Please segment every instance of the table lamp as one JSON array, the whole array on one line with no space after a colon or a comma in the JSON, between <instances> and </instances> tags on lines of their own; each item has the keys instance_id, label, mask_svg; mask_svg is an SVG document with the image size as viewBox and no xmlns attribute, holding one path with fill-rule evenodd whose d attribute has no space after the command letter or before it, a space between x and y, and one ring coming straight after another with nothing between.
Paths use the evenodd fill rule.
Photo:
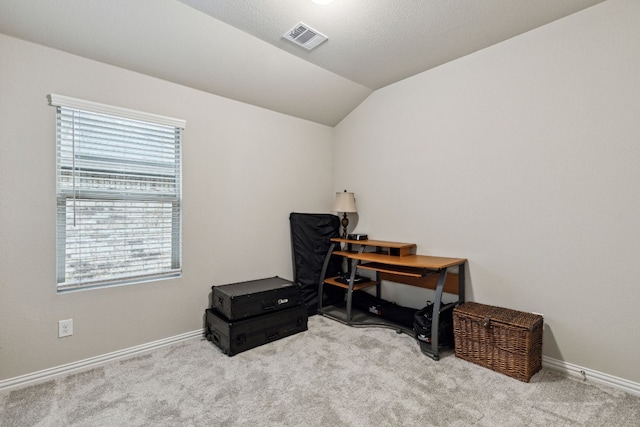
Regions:
<instances>
[{"instance_id":1,"label":"table lamp","mask_svg":"<svg viewBox=\"0 0 640 427\"><path fill-rule=\"evenodd\" d=\"M337 213L343 212L343 216L341 220L341 224L343 228L343 233L342 237L346 239L347 237L347 229L349 222L348 218L347 213L356 213L357 211L355 201L354 193L345 191L343 192L337 192L335 198L334 204L332 210Z\"/></svg>"}]
</instances>

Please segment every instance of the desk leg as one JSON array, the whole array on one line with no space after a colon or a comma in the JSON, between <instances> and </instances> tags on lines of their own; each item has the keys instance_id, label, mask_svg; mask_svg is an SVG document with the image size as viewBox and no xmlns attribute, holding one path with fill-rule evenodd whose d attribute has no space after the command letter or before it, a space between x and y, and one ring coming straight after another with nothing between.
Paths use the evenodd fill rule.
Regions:
<instances>
[{"instance_id":1,"label":"desk leg","mask_svg":"<svg viewBox=\"0 0 640 427\"><path fill-rule=\"evenodd\" d=\"M465 282L466 278L465 273L466 275L466 262L465 262L458 266L458 286L459 304L463 304L465 301L465 288L466 284Z\"/></svg>"},{"instance_id":2,"label":"desk leg","mask_svg":"<svg viewBox=\"0 0 640 427\"><path fill-rule=\"evenodd\" d=\"M440 311L442 299L442 295L447 273L447 269L446 268L440 271L436 288L432 319L431 343L432 357L435 360L439 360L439 335L438 337Z\"/></svg>"},{"instance_id":3,"label":"desk leg","mask_svg":"<svg viewBox=\"0 0 640 427\"><path fill-rule=\"evenodd\" d=\"M352 299L354 282L357 268L358 260L352 260L350 266L351 268L351 272L349 280L349 284L347 292L346 313L347 319L347 323L351 326L352 318Z\"/></svg>"},{"instance_id":4,"label":"desk leg","mask_svg":"<svg viewBox=\"0 0 640 427\"><path fill-rule=\"evenodd\" d=\"M317 310L320 314L322 312L323 296L323 287L327 269L336 244L335 242L332 242L325 258L321 271L318 289L318 295Z\"/></svg>"}]
</instances>

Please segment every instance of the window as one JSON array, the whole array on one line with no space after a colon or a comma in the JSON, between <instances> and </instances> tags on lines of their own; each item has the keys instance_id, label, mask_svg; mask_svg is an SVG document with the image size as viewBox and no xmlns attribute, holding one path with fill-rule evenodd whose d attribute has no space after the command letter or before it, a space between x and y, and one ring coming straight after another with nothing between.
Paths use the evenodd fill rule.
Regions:
<instances>
[{"instance_id":1,"label":"window","mask_svg":"<svg viewBox=\"0 0 640 427\"><path fill-rule=\"evenodd\" d=\"M57 282L58 291L128 283L179 276L181 272L181 144L184 121L51 94L49 103L57 108Z\"/></svg>"}]
</instances>

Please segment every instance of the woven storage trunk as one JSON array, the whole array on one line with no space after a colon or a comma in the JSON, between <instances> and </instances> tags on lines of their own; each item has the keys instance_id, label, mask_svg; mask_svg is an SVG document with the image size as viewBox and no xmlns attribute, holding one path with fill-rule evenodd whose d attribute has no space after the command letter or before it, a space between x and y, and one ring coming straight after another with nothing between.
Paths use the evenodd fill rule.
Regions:
<instances>
[{"instance_id":1,"label":"woven storage trunk","mask_svg":"<svg viewBox=\"0 0 640 427\"><path fill-rule=\"evenodd\" d=\"M468 361L504 374L528 383L530 379L541 368L543 320L542 316L510 309L492 306L472 302L468 302L455 308L453 312L455 351L456 356Z\"/></svg>"}]
</instances>

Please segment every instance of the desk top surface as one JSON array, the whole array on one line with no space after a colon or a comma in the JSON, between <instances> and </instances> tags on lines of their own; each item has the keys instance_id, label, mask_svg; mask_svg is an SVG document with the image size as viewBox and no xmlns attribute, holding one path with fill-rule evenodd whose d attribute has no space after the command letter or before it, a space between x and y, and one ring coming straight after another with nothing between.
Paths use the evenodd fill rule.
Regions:
<instances>
[{"instance_id":1,"label":"desk top surface","mask_svg":"<svg viewBox=\"0 0 640 427\"><path fill-rule=\"evenodd\" d=\"M346 243L356 245L376 247L380 247L393 248L395 249L400 248L415 248L417 244L413 243L409 243L395 242L376 240L369 239L365 240L355 240L340 238L331 238L330 241L338 243Z\"/></svg>"},{"instance_id":2,"label":"desk top surface","mask_svg":"<svg viewBox=\"0 0 640 427\"><path fill-rule=\"evenodd\" d=\"M390 265L438 270L458 265L464 264L467 260L463 258L458 258L442 257L422 255L393 256L389 255L370 252L370 253L365 252L360 254L354 253L349 255L349 258L367 262L372 262Z\"/></svg>"}]
</instances>

